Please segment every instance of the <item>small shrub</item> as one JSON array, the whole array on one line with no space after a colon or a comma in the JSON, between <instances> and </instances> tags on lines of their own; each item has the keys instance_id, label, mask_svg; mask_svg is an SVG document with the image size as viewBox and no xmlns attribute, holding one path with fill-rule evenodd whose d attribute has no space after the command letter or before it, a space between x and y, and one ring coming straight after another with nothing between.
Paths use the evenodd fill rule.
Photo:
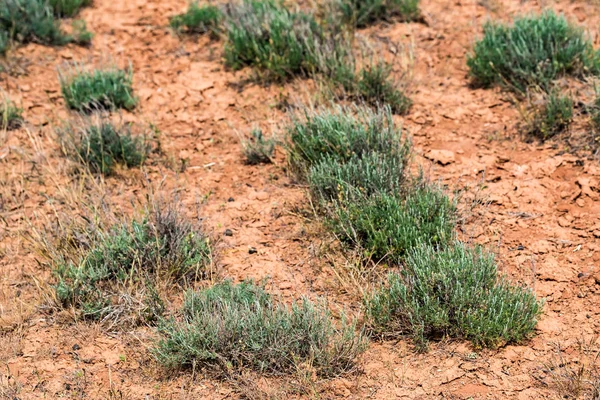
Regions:
<instances>
[{"instance_id":1,"label":"small shrub","mask_svg":"<svg viewBox=\"0 0 600 400\"><path fill-rule=\"evenodd\" d=\"M79 12L81 8L91 5L91 0L49 0L48 3L51 8L56 16L61 17L67 17L69 18L75 16Z\"/></svg>"},{"instance_id":2,"label":"small shrub","mask_svg":"<svg viewBox=\"0 0 600 400\"><path fill-rule=\"evenodd\" d=\"M19 128L23 122L22 113L22 109L17 107L8 97L4 96L0 104L0 129L5 130L11 130Z\"/></svg>"},{"instance_id":3,"label":"small shrub","mask_svg":"<svg viewBox=\"0 0 600 400\"><path fill-rule=\"evenodd\" d=\"M423 185L404 196L382 193L362 197L356 196L352 199L343 199L332 203L330 210L325 214L327 224L340 240L364 251L367 258L389 261L396 264L410 249L423 243L429 243L433 245L442 245L453 239L456 217L456 206L441 189L431 185Z\"/></svg>"},{"instance_id":4,"label":"small shrub","mask_svg":"<svg viewBox=\"0 0 600 400\"><path fill-rule=\"evenodd\" d=\"M403 21L412 21L416 20L420 17L418 6L419 0L336 0L337 6L344 22L350 23L359 28L362 28L382 20L388 21L394 19L399 19Z\"/></svg>"},{"instance_id":5,"label":"small shrub","mask_svg":"<svg viewBox=\"0 0 600 400\"><path fill-rule=\"evenodd\" d=\"M206 5L200 6L195 2L190 4L186 13L174 16L170 20L170 25L174 30L179 31L184 30L188 33L196 33L200 34L211 33L216 34L223 19L223 15L220 9L213 5Z\"/></svg>"},{"instance_id":6,"label":"small shrub","mask_svg":"<svg viewBox=\"0 0 600 400\"><path fill-rule=\"evenodd\" d=\"M426 348L428 339L445 337L468 339L476 346L495 348L510 343L517 343L531 335L541 312L541 305L530 290L509 284L506 280L497 277L497 269L493 255L478 247L472 248L460 243L440 249L427 245L420 245L410 250L404 266L400 273L390 273L387 285L366 297L366 312L370 327L375 333L386 336L411 335L418 347Z\"/></svg>"},{"instance_id":7,"label":"small shrub","mask_svg":"<svg viewBox=\"0 0 600 400\"><path fill-rule=\"evenodd\" d=\"M59 71L59 78L61 86L61 90L67 106L70 108L78 111L89 112L100 109L108 110L116 108L122 108L128 110L135 108L138 100L133 96L132 81L133 74L131 68L127 70L118 69L114 67L105 69L95 69L91 72L85 71L81 68L77 67L67 72Z\"/></svg>"},{"instance_id":8,"label":"small shrub","mask_svg":"<svg viewBox=\"0 0 600 400\"><path fill-rule=\"evenodd\" d=\"M113 172L117 164L123 165L129 168L142 165L150 150L148 138L143 135L134 136L130 125L119 125L103 118L96 121L87 121L79 126L69 125L58 132L65 155L86 166L91 172L109 175Z\"/></svg>"},{"instance_id":9,"label":"small shrub","mask_svg":"<svg viewBox=\"0 0 600 400\"><path fill-rule=\"evenodd\" d=\"M156 203L147 211L142 219L129 222L118 222L111 226L98 225L98 218L88 220L79 226L73 227L73 221L62 221L63 227L55 245L47 250L56 282L54 286L56 301L60 307L76 309L84 319L109 320L132 319L134 323L155 321L163 308L162 301L156 290L158 282L178 282L183 283L204 277L211 262L211 249L207 237L182 216L174 204ZM136 315L130 316L133 309Z\"/></svg>"},{"instance_id":10,"label":"small shrub","mask_svg":"<svg viewBox=\"0 0 600 400\"><path fill-rule=\"evenodd\" d=\"M339 329L333 325L330 314L322 304L315 304L306 299L287 307L276 302L260 287L248 282L235 285L227 281L204 290L187 293L182 311L183 321L164 320L159 329L163 337L156 345L153 351L159 362L168 369L199 367L225 374L239 371L244 368L250 368L263 373L274 374L294 372L302 365L320 376L332 376L351 370L356 357L365 347L365 337L354 332L354 325L343 320Z\"/></svg>"},{"instance_id":11,"label":"small shrub","mask_svg":"<svg viewBox=\"0 0 600 400\"><path fill-rule=\"evenodd\" d=\"M395 83L391 78L392 66L384 62L381 62L364 67L359 73L356 89L358 97L370 105L378 107L387 105L394 114L403 114L408 111L412 103L410 99L401 91L397 89Z\"/></svg>"},{"instance_id":12,"label":"small shrub","mask_svg":"<svg viewBox=\"0 0 600 400\"><path fill-rule=\"evenodd\" d=\"M365 108L354 107L354 108L336 107L332 110L322 109L313 110L309 109L305 110L303 115L297 113L293 118L292 124L288 127L289 147L288 157L291 166L302 175L306 174L311 166L315 165L327 158L340 163L346 162L355 157L359 158L366 154L374 152L378 153L396 155L401 159L407 152L407 146L410 147L410 143L404 139L401 131L395 127L390 109L385 107L376 111Z\"/></svg>"},{"instance_id":13,"label":"small shrub","mask_svg":"<svg viewBox=\"0 0 600 400\"><path fill-rule=\"evenodd\" d=\"M535 107L533 111L534 115L528 130L530 134L535 136L542 140L545 140L567 129L571 123L573 118L573 102L570 97L561 95L555 90L554 90L544 98L542 105Z\"/></svg>"},{"instance_id":14,"label":"small shrub","mask_svg":"<svg viewBox=\"0 0 600 400\"><path fill-rule=\"evenodd\" d=\"M484 38L475 43L474 51L467 60L471 75L477 83L487 87L496 84L503 85L519 92L525 92L528 86L539 86L546 90L555 78L564 75L581 76L585 74L596 74L600 72L600 56L593 48L591 42L585 38L581 29L569 23L564 16L558 16L550 10L539 16L524 17L516 19L513 26L507 26L495 23L487 23L484 27Z\"/></svg>"},{"instance_id":15,"label":"small shrub","mask_svg":"<svg viewBox=\"0 0 600 400\"><path fill-rule=\"evenodd\" d=\"M74 20L72 23L72 38L73 42L79 45L85 46L90 44L93 38L93 34L87 30L87 26L85 20Z\"/></svg>"},{"instance_id":16,"label":"small shrub","mask_svg":"<svg viewBox=\"0 0 600 400\"><path fill-rule=\"evenodd\" d=\"M272 158L275 147L275 141L272 139L265 139L260 129L254 129L252 132L252 139L243 142L243 150L246 163L250 165L256 165L262 163L270 163Z\"/></svg>"},{"instance_id":17,"label":"small shrub","mask_svg":"<svg viewBox=\"0 0 600 400\"><path fill-rule=\"evenodd\" d=\"M71 41L70 36L64 33L60 28L60 23L55 17L51 8L45 0L3 0L0 9L0 33L2 34L0 50L4 53L7 50L9 42L17 42L22 43L37 42L49 45L63 45Z\"/></svg>"},{"instance_id":18,"label":"small shrub","mask_svg":"<svg viewBox=\"0 0 600 400\"><path fill-rule=\"evenodd\" d=\"M311 15L300 12L294 12L277 2L271 1L245 0L242 4L230 7L226 24L227 41L225 47L225 60L227 65L234 69L239 69L245 66L253 66L259 70L266 73L272 78L282 80L293 76L317 72L315 49L322 37L322 30L316 21Z\"/></svg>"}]
</instances>

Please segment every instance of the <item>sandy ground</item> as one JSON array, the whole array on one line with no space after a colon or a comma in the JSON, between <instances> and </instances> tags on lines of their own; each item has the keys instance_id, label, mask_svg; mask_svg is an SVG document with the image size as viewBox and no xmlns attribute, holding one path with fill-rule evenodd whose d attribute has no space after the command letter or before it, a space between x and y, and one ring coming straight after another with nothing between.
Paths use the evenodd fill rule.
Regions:
<instances>
[{"instance_id":1,"label":"sandy ground","mask_svg":"<svg viewBox=\"0 0 600 400\"><path fill-rule=\"evenodd\" d=\"M13 57L20 59L12 74L0 73L0 85L23 105L27 126L0 136L0 379L0 396L22 399L53 398L193 399L260 398L257 389L240 390L239 384L220 382L198 375L166 376L146 352L153 337L152 329L140 328L132 332L108 331L97 325L69 321L38 308L49 272L41 267L25 234L60 209L63 190L70 177L51 130L68 116L60 92L55 68L69 61L97 62L110 56L122 65L131 62L140 105L132 114L122 114L125 120L156 124L171 167L158 159L142 171L126 171L105 181L107 197L127 205L150 187L176 188L191 214L199 202L206 227L218 238L218 268L222 276L237 279L270 277L269 289L285 297L326 296L336 305L353 311L360 308L351 284L337 278L341 256L327 254L332 242L308 213L306 192L284 173L285 156L280 149L274 165L245 166L240 153L240 138L258 125L268 132L279 132L287 117L277 106L283 95L308 92L306 81L267 87L245 82L249 71L229 72L221 64L222 43L204 38L177 38L166 28L168 17L185 10L186 1L97 1L81 14L95 36L92 47L49 48L31 44L17 50ZM470 88L465 57L487 18L509 20L515 15L548 6L564 13L596 35L600 20L600 7L585 1L538 2L534 1L421 0L426 23L384 24L360 32L381 43L384 50L409 46L414 56L411 113L397 120L412 134L419 161L432 177L481 201L461 226L462 237L495 248L502 271L516 281L531 285L546 304L534 338L520 346L509 346L496 351L479 351L462 342L437 342L427 354L416 354L408 341L371 343L354 374L314 385L306 394L290 393L284 397L374 399L413 398L533 399L557 396L544 369L557 345L574 355L578 340L592 338L599 332L600 254L600 165L588 152L566 152L562 138L545 144L527 143L518 133L519 113L504 92ZM271 386L260 378L255 379L257 387ZM231 229L234 235L225 237L223 230ZM249 246L259 251L249 255Z\"/></svg>"}]
</instances>

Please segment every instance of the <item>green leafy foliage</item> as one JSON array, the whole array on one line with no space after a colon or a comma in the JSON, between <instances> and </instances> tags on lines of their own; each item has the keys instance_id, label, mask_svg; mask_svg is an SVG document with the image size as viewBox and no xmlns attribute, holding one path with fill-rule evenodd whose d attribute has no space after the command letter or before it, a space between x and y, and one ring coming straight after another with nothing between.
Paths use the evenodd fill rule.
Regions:
<instances>
[{"instance_id":1,"label":"green leafy foliage","mask_svg":"<svg viewBox=\"0 0 600 400\"><path fill-rule=\"evenodd\" d=\"M306 299L293 303L290 308L278 303L260 287L248 281L234 286L229 280L207 289L187 293L182 312L182 321L164 320L160 326L161 339L156 345L153 351L160 363L170 369L197 367L222 374L227 374L246 368L269 374L290 373L303 366L321 376L332 376L351 370L355 359L364 349L366 342L362 334L355 333L354 326L343 319L339 327L335 326L329 313L322 303L313 303Z\"/></svg>"},{"instance_id":2,"label":"green leafy foliage","mask_svg":"<svg viewBox=\"0 0 600 400\"><path fill-rule=\"evenodd\" d=\"M252 139L244 141L242 145L245 158L245 162L249 165L256 165L262 163L271 163L272 158L275 147L275 142L273 138L265 139L261 130L256 128L252 132Z\"/></svg>"},{"instance_id":3,"label":"green leafy foliage","mask_svg":"<svg viewBox=\"0 0 600 400\"><path fill-rule=\"evenodd\" d=\"M472 248L459 242L439 250L429 245L417 246L410 250L404 266L400 273L389 274L387 285L367 296L366 301L367 320L375 333L387 336L411 335L419 348L426 349L428 339L446 337L468 339L477 347L496 347L509 343L518 343L532 334L541 311L541 305L530 290L509 284L505 279L498 277L493 255L478 247Z\"/></svg>"},{"instance_id":4,"label":"green leafy foliage","mask_svg":"<svg viewBox=\"0 0 600 400\"><path fill-rule=\"evenodd\" d=\"M556 90L552 90L543 100L543 104L534 108L533 113L533 119L528 128L529 134L534 135L543 141L562 132L569 127L573 118L573 100L567 95L562 95Z\"/></svg>"},{"instance_id":5,"label":"green leafy foliage","mask_svg":"<svg viewBox=\"0 0 600 400\"><path fill-rule=\"evenodd\" d=\"M156 289L157 282L185 282L202 278L206 273L211 261L211 249L207 237L182 216L174 204L153 204L142 219L116 223L112 226L97 225L95 221L63 232L59 237L59 243L52 255L53 272L56 282L54 286L57 304L62 307L76 309L83 318L95 320L117 320L131 313L135 323L155 321L164 307ZM65 226L72 226L70 220Z\"/></svg>"},{"instance_id":6,"label":"green leafy foliage","mask_svg":"<svg viewBox=\"0 0 600 400\"><path fill-rule=\"evenodd\" d=\"M118 164L128 167L135 167L143 164L150 150L149 139L143 135L133 136L130 124L118 125L106 119L99 119L95 121L86 121L78 126L71 124L58 131L64 153L76 161L86 166L91 172L109 175L113 173L115 168Z\"/></svg>"},{"instance_id":7,"label":"green leafy foliage","mask_svg":"<svg viewBox=\"0 0 600 400\"><path fill-rule=\"evenodd\" d=\"M92 1L90 0L49 0L48 4L51 8L56 16L61 17L73 17L79 12L81 8L91 5Z\"/></svg>"},{"instance_id":8,"label":"green leafy foliage","mask_svg":"<svg viewBox=\"0 0 600 400\"><path fill-rule=\"evenodd\" d=\"M496 23L487 23L484 27L484 37L475 44L473 53L468 58L467 63L475 82L486 87L496 84L502 85L519 92L525 92L528 86L538 86L545 90L549 89L553 80L563 75L582 76L586 74L596 74L600 72L600 56L593 48L591 42L585 38L581 29L568 22L564 16L559 16L551 11L546 11L542 15L517 18L512 27Z\"/></svg>"},{"instance_id":9,"label":"green leafy foliage","mask_svg":"<svg viewBox=\"0 0 600 400\"><path fill-rule=\"evenodd\" d=\"M0 129L5 130L11 130L19 128L23 122L22 113L22 109L16 106L7 96L3 96L0 103Z\"/></svg>"},{"instance_id":10,"label":"green leafy foliage","mask_svg":"<svg viewBox=\"0 0 600 400\"><path fill-rule=\"evenodd\" d=\"M113 67L102 69L95 69L90 72L76 66L67 71L59 71L59 78L62 92L66 105L70 108L78 111L89 112L96 110L108 110L118 108L122 108L128 110L132 110L137 105L137 100L133 95L132 83L133 73L131 69L123 70Z\"/></svg>"},{"instance_id":11,"label":"green leafy foliage","mask_svg":"<svg viewBox=\"0 0 600 400\"><path fill-rule=\"evenodd\" d=\"M420 15L418 5L420 0L334 0L335 5L341 14L341 17L344 22L349 23L359 28L365 27L379 21L389 21L394 19L398 19L404 21L413 21L419 18Z\"/></svg>"},{"instance_id":12,"label":"green leafy foliage","mask_svg":"<svg viewBox=\"0 0 600 400\"><path fill-rule=\"evenodd\" d=\"M185 14L176 15L170 19L170 26L177 31L184 31L187 33L196 33L201 34L210 33L214 34L218 32L221 23L224 17L223 14L219 8L213 5L206 5L200 6L195 2L189 4L189 7Z\"/></svg>"}]
</instances>

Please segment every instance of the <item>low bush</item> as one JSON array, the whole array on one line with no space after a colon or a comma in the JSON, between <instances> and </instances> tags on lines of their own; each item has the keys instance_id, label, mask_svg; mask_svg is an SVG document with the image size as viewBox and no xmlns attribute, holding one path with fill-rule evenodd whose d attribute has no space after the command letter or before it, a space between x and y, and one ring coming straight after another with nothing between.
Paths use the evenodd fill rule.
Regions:
<instances>
[{"instance_id":1,"label":"low bush","mask_svg":"<svg viewBox=\"0 0 600 400\"><path fill-rule=\"evenodd\" d=\"M56 16L61 17L73 17L79 12L81 8L91 5L92 1L90 0L49 0L48 4L51 8Z\"/></svg>"},{"instance_id":2,"label":"low bush","mask_svg":"<svg viewBox=\"0 0 600 400\"><path fill-rule=\"evenodd\" d=\"M124 70L113 67L102 69L95 69L90 72L85 70L81 67L76 66L66 71L59 69L59 78L61 89L66 105L71 109L84 112L90 112L96 110L108 110L118 108L122 108L128 110L132 110L137 105L137 100L133 95L132 83L133 73L131 69Z\"/></svg>"},{"instance_id":3,"label":"low bush","mask_svg":"<svg viewBox=\"0 0 600 400\"><path fill-rule=\"evenodd\" d=\"M546 140L555 135L562 132L569 127L573 118L573 100L568 96L564 96L554 90L544 97L542 105L533 106L533 116L528 128L528 133L542 140Z\"/></svg>"},{"instance_id":4,"label":"low bush","mask_svg":"<svg viewBox=\"0 0 600 400\"><path fill-rule=\"evenodd\" d=\"M420 0L334 0L335 5L341 15L342 21L349 23L359 28L365 27L379 21L390 21L393 19L398 19L402 21L413 21L418 19L420 15L418 5Z\"/></svg>"},{"instance_id":5,"label":"low bush","mask_svg":"<svg viewBox=\"0 0 600 400\"><path fill-rule=\"evenodd\" d=\"M144 135L133 136L131 124L117 124L102 118L95 120L87 120L80 124L70 124L59 130L58 135L64 154L87 167L92 173L112 174L117 165L122 165L129 168L142 165L150 150L149 138Z\"/></svg>"},{"instance_id":6,"label":"low bush","mask_svg":"<svg viewBox=\"0 0 600 400\"><path fill-rule=\"evenodd\" d=\"M213 373L230 374L247 367L266 374L290 373L304 367L320 376L334 376L353 369L355 358L364 350L366 342L362 334L355 332L354 324L348 324L344 318L339 327L335 326L329 313L322 303L313 303L306 299L293 303L290 308L278 303L260 287L248 282L236 285L226 281L207 289L187 293L182 312L182 321L164 320L159 327L162 338L156 345L153 351L159 362L168 369L199 367Z\"/></svg>"},{"instance_id":7,"label":"low bush","mask_svg":"<svg viewBox=\"0 0 600 400\"><path fill-rule=\"evenodd\" d=\"M18 107L6 96L1 96L0 101L0 129L5 130L11 130L19 128L23 122L22 113L22 109Z\"/></svg>"},{"instance_id":8,"label":"low bush","mask_svg":"<svg viewBox=\"0 0 600 400\"><path fill-rule=\"evenodd\" d=\"M213 5L206 5L200 6L194 2L189 4L189 7L185 14L176 15L170 19L170 26L177 31L184 31L187 33L196 33L201 34L210 33L215 34L219 31L220 25L224 17L220 9Z\"/></svg>"},{"instance_id":9,"label":"low bush","mask_svg":"<svg viewBox=\"0 0 600 400\"><path fill-rule=\"evenodd\" d=\"M261 130L255 128L252 132L252 138L243 142L242 145L246 164L251 165L256 165L262 163L271 163L272 158L275 147L275 143L274 139L265 139Z\"/></svg>"},{"instance_id":10,"label":"low bush","mask_svg":"<svg viewBox=\"0 0 600 400\"><path fill-rule=\"evenodd\" d=\"M118 321L129 321L135 324L155 322L163 309L163 303L157 291L157 285L162 282L188 283L204 277L208 272L211 261L211 248L207 236L184 217L174 203L152 203L141 220L123 221L107 225L97 218L80 220L62 220L55 243L48 246L45 251L53 270L55 298L58 306L75 309L84 319Z\"/></svg>"},{"instance_id":11,"label":"low bush","mask_svg":"<svg viewBox=\"0 0 600 400\"><path fill-rule=\"evenodd\" d=\"M477 347L497 347L509 343L518 343L532 334L541 311L541 305L529 289L509 284L504 278L498 278L496 266L493 255L478 247L473 248L460 243L437 249L429 245L419 245L410 250L400 273L390 273L387 284L366 297L366 315L370 328L374 333L385 336L411 335L419 348L426 349L428 339L446 337L470 340Z\"/></svg>"},{"instance_id":12,"label":"low bush","mask_svg":"<svg viewBox=\"0 0 600 400\"><path fill-rule=\"evenodd\" d=\"M496 84L502 85L522 93L530 86L538 86L545 90L549 89L553 80L563 75L582 76L586 74L596 74L600 72L600 55L593 49L591 41L585 38L582 30L568 22L564 16L558 16L550 10L541 15L517 18L512 27L496 23L487 23L484 27L484 37L475 44L473 52L468 58L467 62L470 72L476 83L486 87Z\"/></svg>"},{"instance_id":13,"label":"low bush","mask_svg":"<svg viewBox=\"0 0 600 400\"><path fill-rule=\"evenodd\" d=\"M397 88L397 83L391 78L392 68L390 64L383 62L377 63L373 63L364 67L359 71L354 90L350 92L355 94L359 99L374 107L380 107L387 106L395 114L405 114L413 103L402 91Z\"/></svg>"},{"instance_id":14,"label":"low bush","mask_svg":"<svg viewBox=\"0 0 600 400\"><path fill-rule=\"evenodd\" d=\"M288 157L292 168L305 177L311 166L315 165L327 158L332 162L344 163L354 158L360 158L364 155L371 153L389 154L402 160L410 151L410 142L403 138L402 131L395 126L390 109L385 107L375 111L362 107L353 107L347 108L338 106L331 110L323 109L305 109L303 114L294 115L291 123L287 130L289 141Z\"/></svg>"},{"instance_id":15,"label":"low bush","mask_svg":"<svg viewBox=\"0 0 600 400\"><path fill-rule=\"evenodd\" d=\"M281 80L298 75L314 73L317 69L315 50L323 38L323 32L316 20L309 14L292 11L279 2L273 1L244 0L241 4L229 7L227 20L225 26L227 41L225 45L225 61L228 66L234 69L239 69L245 66L252 66L272 78Z\"/></svg>"}]
</instances>

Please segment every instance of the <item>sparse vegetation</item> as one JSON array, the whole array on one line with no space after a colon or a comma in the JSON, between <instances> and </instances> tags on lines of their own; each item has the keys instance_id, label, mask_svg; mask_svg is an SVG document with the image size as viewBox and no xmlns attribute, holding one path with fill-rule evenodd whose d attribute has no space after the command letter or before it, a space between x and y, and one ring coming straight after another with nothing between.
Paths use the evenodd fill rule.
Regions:
<instances>
[{"instance_id":1,"label":"sparse vegetation","mask_svg":"<svg viewBox=\"0 0 600 400\"><path fill-rule=\"evenodd\" d=\"M537 105L533 107L533 116L528 128L528 133L542 140L546 140L567 129L571 123L573 118L573 100L567 95L561 95L557 90L553 90L548 94L543 97L541 105Z\"/></svg>"},{"instance_id":2,"label":"sparse vegetation","mask_svg":"<svg viewBox=\"0 0 600 400\"><path fill-rule=\"evenodd\" d=\"M255 128L252 132L252 138L243 142L242 144L245 161L248 165L256 165L262 163L271 163L272 158L275 147L275 142L273 138L265 139L261 130Z\"/></svg>"},{"instance_id":3,"label":"sparse vegetation","mask_svg":"<svg viewBox=\"0 0 600 400\"><path fill-rule=\"evenodd\" d=\"M355 80L355 89L349 93L356 93L358 98L364 101L374 107L379 107L388 106L393 113L398 114L403 114L407 112L411 106L412 102L404 93L397 88L397 83L391 78L392 70L392 65L381 61L363 67L359 72L358 79Z\"/></svg>"},{"instance_id":4,"label":"sparse vegetation","mask_svg":"<svg viewBox=\"0 0 600 400\"><path fill-rule=\"evenodd\" d=\"M56 16L61 17L73 17L79 12L81 8L91 5L92 0L49 0L48 4L51 8Z\"/></svg>"},{"instance_id":5,"label":"sparse vegetation","mask_svg":"<svg viewBox=\"0 0 600 400\"><path fill-rule=\"evenodd\" d=\"M336 8L338 8L343 20L359 28L365 27L381 20L390 21L394 19L398 19L404 21L414 21L420 16L418 6L419 0L333 0Z\"/></svg>"},{"instance_id":6,"label":"sparse vegetation","mask_svg":"<svg viewBox=\"0 0 600 400\"><path fill-rule=\"evenodd\" d=\"M6 96L1 96L0 103L0 129L5 130L11 130L19 128L23 122L22 113L22 109L18 107Z\"/></svg>"},{"instance_id":7,"label":"sparse vegetation","mask_svg":"<svg viewBox=\"0 0 600 400\"><path fill-rule=\"evenodd\" d=\"M69 124L58 131L59 138L64 153L72 159L86 166L91 172L109 175L113 173L116 166L121 165L128 167L134 167L142 165L150 151L149 138L144 135L133 136L131 124L116 124L107 119L99 118L95 120L85 120L79 124Z\"/></svg>"},{"instance_id":8,"label":"sparse vegetation","mask_svg":"<svg viewBox=\"0 0 600 400\"><path fill-rule=\"evenodd\" d=\"M160 325L161 339L154 348L154 353L161 364L170 369L178 369L195 367L205 368L208 373L231 374L249 368L268 374L290 373L304 368L321 376L334 376L353 369L355 359L363 350L366 343L362 334L355 332L354 325L342 318L339 328L335 326L324 304L311 302L306 299L293 303L290 308L278 303L261 288L248 281L234 286L229 280L207 289L187 293L182 312L182 321L164 320Z\"/></svg>"},{"instance_id":9,"label":"sparse vegetation","mask_svg":"<svg viewBox=\"0 0 600 400\"><path fill-rule=\"evenodd\" d=\"M128 110L132 110L137 105L137 100L133 95L132 83L133 75L131 68L124 70L113 67L101 69L95 69L90 72L85 70L78 65L67 70L59 70L59 78L62 92L66 105L70 108L78 111L89 112L96 110L108 110L118 108L122 108Z\"/></svg>"},{"instance_id":10,"label":"sparse vegetation","mask_svg":"<svg viewBox=\"0 0 600 400\"><path fill-rule=\"evenodd\" d=\"M524 93L529 86L538 86L545 90L550 89L553 80L563 75L582 76L589 74L596 74L600 72L600 55L593 49L591 41L587 39L581 29L573 25L563 16L559 16L550 10L541 15L516 18L513 27L491 22L484 25L484 37L475 44L474 50L467 60L471 75L476 83L486 87L498 84L519 92Z\"/></svg>"},{"instance_id":11,"label":"sparse vegetation","mask_svg":"<svg viewBox=\"0 0 600 400\"><path fill-rule=\"evenodd\" d=\"M210 33L215 34L219 31L220 25L224 17L222 12L217 6L211 5L207 5L199 6L197 2L191 2L186 13L174 16L170 20L170 26L177 31L184 31L187 33L196 33L201 34Z\"/></svg>"},{"instance_id":12,"label":"sparse vegetation","mask_svg":"<svg viewBox=\"0 0 600 400\"><path fill-rule=\"evenodd\" d=\"M163 302L157 291L159 282L179 283L184 284L204 277L210 272L211 254L210 244L206 235L183 216L175 203L152 202L141 219L123 220L110 224L99 215L78 219L67 215L56 228L55 241L47 241L44 252L53 272L55 282L54 287L56 306L75 309L80 316L86 319L110 321L114 323L128 321L134 324L154 322L161 314L164 307Z\"/></svg>"},{"instance_id":13,"label":"sparse vegetation","mask_svg":"<svg viewBox=\"0 0 600 400\"><path fill-rule=\"evenodd\" d=\"M532 334L541 311L541 305L530 290L509 284L504 278L498 278L494 256L479 247L472 248L460 243L437 249L425 243L410 249L401 273L390 273L386 286L367 296L366 301L367 319L373 332L385 336L411 335L419 348L426 349L428 339L446 337L468 339L477 347L496 347L509 343L518 343Z\"/></svg>"}]
</instances>

